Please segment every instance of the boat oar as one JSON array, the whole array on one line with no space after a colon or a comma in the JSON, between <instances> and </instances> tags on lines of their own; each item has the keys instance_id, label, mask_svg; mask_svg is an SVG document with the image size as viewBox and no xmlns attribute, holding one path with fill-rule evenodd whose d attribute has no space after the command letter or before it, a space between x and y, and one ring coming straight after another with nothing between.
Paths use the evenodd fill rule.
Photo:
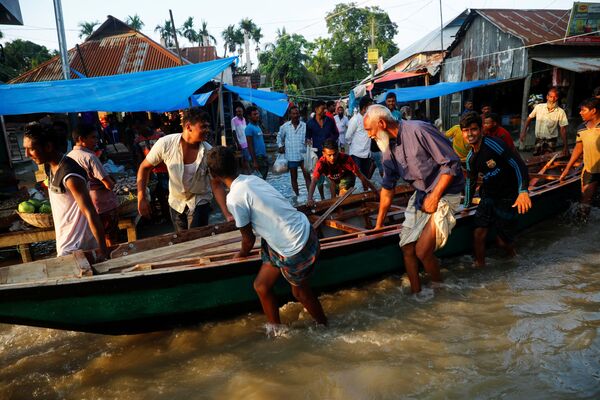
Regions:
<instances>
[{"instance_id":1,"label":"boat oar","mask_svg":"<svg viewBox=\"0 0 600 400\"><path fill-rule=\"evenodd\" d=\"M556 153L544 166L544 167L536 174L541 175L545 174L546 170L551 167L555 160L559 155L559 153ZM530 181L529 186L529 190L532 190L535 186L539 180L539 178L534 178Z\"/></svg>"},{"instance_id":2,"label":"boat oar","mask_svg":"<svg viewBox=\"0 0 600 400\"><path fill-rule=\"evenodd\" d=\"M352 194L355 189L354 187L351 187L345 194L338 198L336 202L319 217L313 224L313 229L317 229L320 225L338 206L348 197Z\"/></svg>"}]
</instances>

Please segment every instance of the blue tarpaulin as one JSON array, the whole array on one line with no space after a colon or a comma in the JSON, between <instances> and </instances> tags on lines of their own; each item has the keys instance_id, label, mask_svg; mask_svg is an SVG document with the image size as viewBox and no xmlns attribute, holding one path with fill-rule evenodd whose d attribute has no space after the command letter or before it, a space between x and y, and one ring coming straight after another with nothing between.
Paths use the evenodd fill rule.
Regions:
<instances>
[{"instance_id":1,"label":"blue tarpaulin","mask_svg":"<svg viewBox=\"0 0 600 400\"><path fill-rule=\"evenodd\" d=\"M192 101L195 106L204 106L213 93L212 90L211 92L203 93L195 95L192 96Z\"/></svg>"},{"instance_id":2,"label":"blue tarpaulin","mask_svg":"<svg viewBox=\"0 0 600 400\"><path fill-rule=\"evenodd\" d=\"M397 100L398 103L430 99L482 86L497 82L497 80L477 80L479 81L457 82L443 82L430 86L419 86L394 89L389 90L378 96L377 101L379 103L383 103L387 94L391 92L396 94Z\"/></svg>"},{"instance_id":3,"label":"blue tarpaulin","mask_svg":"<svg viewBox=\"0 0 600 400\"><path fill-rule=\"evenodd\" d=\"M193 95L188 99L186 99L180 103L172 106L167 109L154 109L149 111L159 113L163 112L180 110L189 108L190 104L189 100L190 100L193 107L202 106L206 105L207 102L213 93L213 91L205 93L197 94Z\"/></svg>"},{"instance_id":4,"label":"blue tarpaulin","mask_svg":"<svg viewBox=\"0 0 600 400\"><path fill-rule=\"evenodd\" d=\"M289 104L286 93L272 92L247 88L233 86L225 84L224 87L228 90L238 94L243 99L253 103L262 108L276 115L281 117L285 115Z\"/></svg>"},{"instance_id":5,"label":"blue tarpaulin","mask_svg":"<svg viewBox=\"0 0 600 400\"><path fill-rule=\"evenodd\" d=\"M175 110L182 104L187 104L188 97L235 61L236 57L223 59L202 63L150 71L111 76L58 81L0 85L0 115L12 115L48 112L55 113L99 111L129 112L159 110Z\"/></svg>"}]
</instances>

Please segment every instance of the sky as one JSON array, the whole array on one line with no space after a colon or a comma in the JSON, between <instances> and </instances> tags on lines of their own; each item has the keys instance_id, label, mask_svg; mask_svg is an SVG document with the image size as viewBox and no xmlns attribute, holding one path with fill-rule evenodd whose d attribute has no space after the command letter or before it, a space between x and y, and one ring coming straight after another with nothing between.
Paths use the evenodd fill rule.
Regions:
<instances>
[{"instance_id":1,"label":"sky","mask_svg":"<svg viewBox=\"0 0 600 400\"><path fill-rule=\"evenodd\" d=\"M158 41L160 36L153 29L169 18L169 7L173 12L176 27L181 26L184 20L192 16L198 27L203 19L208 22L208 29L217 39L217 49L219 56L223 55L223 42L220 34L228 25L236 24L243 18L251 18L263 31L262 45L274 41L277 30L285 27L288 32L301 34L310 40L328 35L324 16L339 3L349 3L348 1L308 0L287 1L237 0L218 1L196 0L172 0L168 1L142 0L106 0L100 1L78 0L62 0L62 4L67 41L67 45L70 49L83 40L78 37L79 31L78 24L83 21L104 21L108 14L125 21L128 15L138 14L145 24L141 32ZM358 6L377 6L386 11L393 22L398 23L398 33L394 39L401 50L440 26L439 0L354 0ZM4 37L2 42L18 39L29 40L52 49L59 49L52 0L20 0L24 26L0 25ZM475 1L453 0L442 0L443 20L447 22L468 8L570 9L573 2L561 0L483 0ZM180 38L180 47L190 46L186 39Z\"/></svg>"}]
</instances>

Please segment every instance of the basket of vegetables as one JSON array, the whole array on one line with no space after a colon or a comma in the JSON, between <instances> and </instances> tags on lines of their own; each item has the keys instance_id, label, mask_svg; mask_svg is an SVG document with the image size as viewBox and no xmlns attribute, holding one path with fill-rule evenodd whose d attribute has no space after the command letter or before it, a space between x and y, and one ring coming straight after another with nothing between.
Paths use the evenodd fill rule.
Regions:
<instances>
[{"instance_id":1,"label":"basket of vegetables","mask_svg":"<svg viewBox=\"0 0 600 400\"><path fill-rule=\"evenodd\" d=\"M18 205L17 213L26 223L39 228L50 228L54 226L53 224L52 211L48 200L39 201L41 200L33 199L22 202Z\"/></svg>"},{"instance_id":2,"label":"basket of vegetables","mask_svg":"<svg viewBox=\"0 0 600 400\"><path fill-rule=\"evenodd\" d=\"M127 195L117 195L118 202L119 204L117 210L119 215L123 216L130 215L137 213L137 208L138 204L137 200L137 196L131 192Z\"/></svg>"}]
</instances>

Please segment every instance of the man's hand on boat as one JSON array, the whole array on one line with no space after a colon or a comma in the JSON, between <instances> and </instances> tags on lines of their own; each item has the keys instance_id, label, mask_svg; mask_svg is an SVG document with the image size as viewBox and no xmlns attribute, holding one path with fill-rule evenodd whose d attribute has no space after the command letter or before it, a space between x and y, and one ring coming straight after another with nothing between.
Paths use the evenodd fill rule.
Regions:
<instances>
[{"instance_id":1,"label":"man's hand on boat","mask_svg":"<svg viewBox=\"0 0 600 400\"><path fill-rule=\"evenodd\" d=\"M519 214L523 214L527 212L531 209L532 205L531 200L528 193L527 192L523 192L518 195L518 196L515 202L512 206L513 207L517 207L517 209Z\"/></svg>"}]
</instances>

